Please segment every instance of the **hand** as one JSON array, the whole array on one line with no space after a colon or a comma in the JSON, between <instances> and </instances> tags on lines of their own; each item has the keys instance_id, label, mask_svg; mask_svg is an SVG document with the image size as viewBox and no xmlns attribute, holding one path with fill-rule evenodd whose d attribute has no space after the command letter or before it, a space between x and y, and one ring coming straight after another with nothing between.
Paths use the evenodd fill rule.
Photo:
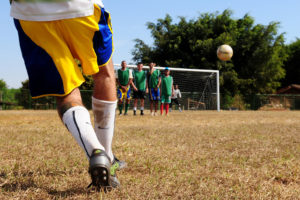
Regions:
<instances>
[{"instance_id":1,"label":"hand","mask_svg":"<svg viewBox=\"0 0 300 200\"><path fill-rule=\"evenodd\" d=\"M126 86L121 86L122 91L125 92L126 92L127 88Z\"/></svg>"},{"instance_id":2,"label":"hand","mask_svg":"<svg viewBox=\"0 0 300 200\"><path fill-rule=\"evenodd\" d=\"M159 89L157 87L153 90L157 91Z\"/></svg>"},{"instance_id":3,"label":"hand","mask_svg":"<svg viewBox=\"0 0 300 200\"><path fill-rule=\"evenodd\" d=\"M146 94L150 93L149 92L148 88L146 88Z\"/></svg>"},{"instance_id":4,"label":"hand","mask_svg":"<svg viewBox=\"0 0 300 200\"><path fill-rule=\"evenodd\" d=\"M133 87L134 91L138 91L138 90L135 86L134 89Z\"/></svg>"}]
</instances>

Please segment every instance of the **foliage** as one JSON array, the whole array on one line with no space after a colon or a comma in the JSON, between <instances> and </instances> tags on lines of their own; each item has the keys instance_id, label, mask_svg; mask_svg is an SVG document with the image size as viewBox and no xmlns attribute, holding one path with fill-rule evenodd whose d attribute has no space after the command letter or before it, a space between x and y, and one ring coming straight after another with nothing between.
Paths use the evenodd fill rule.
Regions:
<instances>
[{"instance_id":1,"label":"foliage","mask_svg":"<svg viewBox=\"0 0 300 200\"><path fill-rule=\"evenodd\" d=\"M291 84L300 84L300 43L300 39L296 39L298 40L294 42L287 46L288 55L289 55L288 59L284 64L284 68L286 72L286 76L285 77L282 81L282 86L287 86Z\"/></svg>"},{"instance_id":2,"label":"foliage","mask_svg":"<svg viewBox=\"0 0 300 200\"><path fill-rule=\"evenodd\" d=\"M0 79L0 90L5 89L3 88L7 88L7 86L6 82L2 79Z\"/></svg>"},{"instance_id":3,"label":"foliage","mask_svg":"<svg viewBox=\"0 0 300 200\"><path fill-rule=\"evenodd\" d=\"M189 20L181 16L178 23L173 23L172 18L168 15L163 19L158 19L156 23L149 22L146 27L150 30L154 41L152 48L139 39L135 39L135 48L132 53L134 61L141 61L145 63L152 61L156 62L159 66L168 66L184 68L190 68L211 69L220 70L220 75L221 93L228 94L232 97L236 94L249 95L259 93L273 93L280 85L279 80L284 77L285 73L282 67L287 55L284 46L284 39L283 34L278 34L277 30L280 23L272 22L268 25L254 24L254 20L251 16L247 15L240 19L232 19L232 11L226 10L220 14L217 13L213 14L207 13L201 14L198 18ZM220 44L228 44L232 46L234 50L234 55L231 61L227 62L223 62L217 59L216 54L216 50Z\"/></svg>"},{"instance_id":4,"label":"foliage","mask_svg":"<svg viewBox=\"0 0 300 200\"><path fill-rule=\"evenodd\" d=\"M26 80L22 82L22 86L19 91L15 96L19 106L21 106L26 109L52 109L56 108L56 103L55 98L50 96L36 99L32 99L29 89L29 80Z\"/></svg>"}]
</instances>

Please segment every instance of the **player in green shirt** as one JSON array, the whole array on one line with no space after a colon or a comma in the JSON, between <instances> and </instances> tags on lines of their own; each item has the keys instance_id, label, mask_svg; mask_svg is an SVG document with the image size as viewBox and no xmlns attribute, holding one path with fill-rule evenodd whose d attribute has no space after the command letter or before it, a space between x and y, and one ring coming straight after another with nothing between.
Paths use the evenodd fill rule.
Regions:
<instances>
[{"instance_id":1,"label":"player in green shirt","mask_svg":"<svg viewBox=\"0 0 300 200\"><path fill-rule=\"evenodd\" d=\"M116 75L116 81L118 86L117 91L118 101L119 115L122 115L122 113L124 101L126 101L124 115L127 115L128 107L129 109L130 97L131 99L130 94L131 91L130 86L132 83L133 75L132 77L132 72L131 70L127 68L127 64L126 61L122 61L121 65L121 69L118 69Z\"/></svg>"},{"instance_id":2,"label":"player in green shirt","mask_svg":"<svg viewBox=\"0 0 300 200\"><path fill-rule=\"evenodd\" d=\"M134 108L133 110L135 116L136 114L138 99L140 99L140 106L141 115L144 115L144 107L145 93L148 93L147 73L147 72L141 69L143 69L143 63L139 62L137 66L137 70L134 70L133 73L133 80L132 84L133 90Z\"/></svg>"},{"instance_id":3,"label":"player in green shirt","mask_svg":"<svg viewBox=\"0 0 300 200\"><path fill-rule=\"evenodd\" d=\"M157 111L158 105L158 101L160 101L160 85L161 83L160 72L158 69L154 69L155 64L152 61L149 65L150 70L149 70L147 78L148 79L148 83L150 102L150 111L152 116L155 116ZM153 105L154 107L154 112L153 109Z\"/></svg>"},{"instance_id":4,"label":"player in green shirt","mask_svg":"<svg viewBox=\"0 0 300 200\"><path fill-rule=\"evenodd\" d=\"M171 102L171 97L174 92L173 79L172 75L171 77L170 75L170 71L168 67L166 67L164 71L164 75L162 75L161 80L161 108L160 106L161 116L163 113L164 106L166 110L166 115L168 115L169 109L169 105Z\"/></svg>"}]
</instances>

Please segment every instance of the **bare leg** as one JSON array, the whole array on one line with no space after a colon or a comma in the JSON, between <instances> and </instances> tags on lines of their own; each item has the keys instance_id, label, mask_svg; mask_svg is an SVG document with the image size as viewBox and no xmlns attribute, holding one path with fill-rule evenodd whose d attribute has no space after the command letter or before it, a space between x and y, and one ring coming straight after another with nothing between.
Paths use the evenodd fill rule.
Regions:
<instances>
[{"instance_id":1,"label":"bare leg","mask_svg":"<svg viewBox=\"0 0 300 200\"><path fill-rule=\"evenodd\" d=\"M57 107L58 113L63 122L73 136L77 142L85 152L88 158L91 158L92 152L97 149L105 150L104 148L99 142L96 135L93 127L91 123L90 115L87 109L83 106L79 89L77 87L69 94L63 97L56 97L57 103Z\"/></svg>"},{"instance_id":2,"label":"bare leg","mask_svg":"<svg viewBox=\"0 0 300 200\"><path fill-rule=\"evenodd\" d=\"M153 110L153 101L150 101L150 111L152 114Z\"/></svg>"},{"instance_id":3,"label":"bare leg","mask_svg":"<svg viewBox=\"0 0 300 200\"><path fill-rule=\"evenodd\" d=\"M57 110L60 117L62 119L63 114L69 109L72 107L77 106L83 106L83 105L80 92L78 88L76 88L69 94L65 96L61 97L56 97L57 106Z\"/></svg>"},{"instance_id":4,"label":"bare leg","mask_svg":"<svg viewBox=\"0 0 300 200\"><path fill-rule=\"evenodd\" d=\"M134 107L137 108L138 100L139 99L134 99Z\"/></svg>"},{"instance_id":5,"label":"bare leg","mask_svg":"<svg viewBox=\"0 0 300 200\"><path fill-rule=\"evenodd\" d=\"M108 64L100 68L99 72L97 74L93 75L94 83L93 97L92 101L93 105L93 110L95 121L95 128L96 134L100 143L104 146L105 149L112 162L114 158L112 151L112 143L114 132L115 112L117 99L116 94L116 85L113 65L111 61Z\"/></svg>"},{"instance_id":6,"label":"bare leg","mask_svg":"<svg viewBox=\"0 0 300 200\"><path fill-rule=\"evenodd\" d=\"M117 100L116 93L116 85L115 78L114 69L112 61L111 60L108 64L100 68L99 72L97 74L93 75L94 83L93 97L97 99L100 99L106 101L115 101Z\"/></svg>"},{"instance_id":7,"label":"bare leg","mask_svg":"<svg viewBox=\"0 0 300 200\"><path fill-rule=\"evenodd\" d=\"M140 99L140 106L143 107L144 107L144 99Z\"/></svg>"}]
</instances>

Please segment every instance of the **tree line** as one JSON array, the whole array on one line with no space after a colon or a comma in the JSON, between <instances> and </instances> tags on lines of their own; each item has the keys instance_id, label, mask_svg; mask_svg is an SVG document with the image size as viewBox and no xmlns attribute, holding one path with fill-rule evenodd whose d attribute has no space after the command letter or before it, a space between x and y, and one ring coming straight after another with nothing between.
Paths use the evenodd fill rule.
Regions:
<instances>
[{"instance_id":1,"label":"tree line","mask_svg":"<svg viewBox=\"0 0 300 200\"><path fill-rule=\"evenodd\" d=\"M180 17L179 22L175 23L169 14L164 19L158 19L157 22L148 22L146 27L150 30L154 43L150 46L140 39L135 39L135 45L132 53L134 61L139 62L148 63L152 61L156 62L159 66L166 66L178 68L188 68L211 69L220 70L220 86L223 103L230 103L235 96L241 97L246 103L250 104L252 96L256 94L265 94L274 93L278 88L286 86L290 84L299 84L300 78L300 39L288 45L285 45L284 33L278 33L280 22L272 22L267 25L255 24L254 18L246 14L242 19L233 19L231 10L225 10L221 14L215 13L204 13L194 19L188 20L184 17ZM234 49L234 55L231 61L225 62L218 60L216 53L216 49L223 44L229 44Z\"/></svg>"}]
</instances>

